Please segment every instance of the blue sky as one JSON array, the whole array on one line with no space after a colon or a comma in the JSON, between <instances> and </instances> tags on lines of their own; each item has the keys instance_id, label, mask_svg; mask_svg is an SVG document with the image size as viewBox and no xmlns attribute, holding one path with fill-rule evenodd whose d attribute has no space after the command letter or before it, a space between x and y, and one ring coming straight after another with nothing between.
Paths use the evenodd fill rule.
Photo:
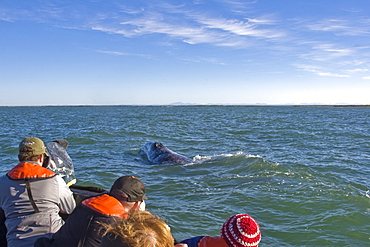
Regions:
<instances>
[{"instance_id":1,"label":"blue sky","mask_svg":"<svg viewBox=\"0 0 370 247\"><path fill-rule=\"evenodd\" d=\"M121 0L62 0L53 1L1 0L0 5L0 105L127 105L170 104L176 102L204 104L370 104L370 6L368 0L257 0L253 1L245 0L137 0L133 1Z\"/></svg>"}]
</instances>

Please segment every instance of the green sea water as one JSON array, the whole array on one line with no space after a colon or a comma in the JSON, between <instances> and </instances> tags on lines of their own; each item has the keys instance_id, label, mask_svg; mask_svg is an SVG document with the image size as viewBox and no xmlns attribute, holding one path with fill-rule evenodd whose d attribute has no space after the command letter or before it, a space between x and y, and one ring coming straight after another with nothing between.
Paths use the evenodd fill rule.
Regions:
<instances>
[{"instance_id":1,"label":"green sea water","mask_svg":"<svg viewBox=\"0 0 370 247\"><path fill-rule=\"evenodd\" d=\"M98 186L108 189L116 178L123 175L136 175L147 185L147 209L165 219L171 227L174 235L178 240L200 235L217 236L224 221L233 214L248 213L259 222L262 232L262 246L370 246L370 199L366 196L370 187L370 107L344 107L214 106L61 106L57 107L0 107L0 151L1 163L0 172L3 174L17 164L17 150L19 142L25 137L36 136L48 141L63 138L70 142L68 152L74 162L77 184ZM142 144L153 141L161 142L174 151L193 159L194 163L183 165L151 165L144 161L138 153Z\"/></svg>"}]
</instances>

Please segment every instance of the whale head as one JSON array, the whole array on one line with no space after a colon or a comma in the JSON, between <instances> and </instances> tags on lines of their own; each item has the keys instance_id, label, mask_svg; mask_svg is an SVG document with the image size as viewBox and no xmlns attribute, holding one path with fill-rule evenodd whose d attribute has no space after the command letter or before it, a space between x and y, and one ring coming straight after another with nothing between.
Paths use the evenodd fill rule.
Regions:
<instances>
[{"instance_id":1,"label":"whale head","mask_svg":"<svg viewBox=\"0 0 370 247\"><path fill-rule=\"evenodd\" d=\"M165 164L174 163L183 164L192 162L192 160L186 157L174 152L166 147L166 146L159 142L148 142L142 146L140 153L145 156L148 160L150 162L154 164Z\"/></svg>"}]
</instances>

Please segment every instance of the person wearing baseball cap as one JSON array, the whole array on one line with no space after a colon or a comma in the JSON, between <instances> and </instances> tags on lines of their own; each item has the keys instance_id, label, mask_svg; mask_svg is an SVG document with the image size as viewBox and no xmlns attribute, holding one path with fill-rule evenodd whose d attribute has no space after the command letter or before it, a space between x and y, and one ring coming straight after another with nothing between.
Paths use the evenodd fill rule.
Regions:
<instances>
[{"instance_id":1,"label":"person wearing baseball cap","mask_svg":"<svg viewBox=\"0 0 370 247\"><path fill-rule=\"evenodd\" d=\"M141 202L140 205L145 202L143 201L148 199L144 193L145 193L145 186L141 180L133 176L122 176L116 180L112 186L109 194L121 201L126 202L137 202L135 203Z\"/></svg>"},{"instance_id":2,"label":"person wearing baseball cap","mask_svg":"<svg viewBox=\"0 0 370 247\"><path fill-rule=\"evenodd\" d=\"M224 222L222 227L220 236L213 237L209 236L201 236L195 237L181 241L180 243L186 243L190 247L258 247L261 240L261 233L259 225L250 215L246 214L237 214L232 216Z\"/></svg>"},{"instance_id":3,"label":"person wearing baseball cap","mask_svg":"<svg viewBox=\"0 0 370 247\"><path fill-rule=\"evenodd\" d=\"M58 246L99 247L103 236L101 229L103 224L112 224L119 219L127 219L131 213L137 210L145 210L145 200L147 200L145 193L145 185L139 178L132 176L122 176L115 181L108 193L104 193L84 199L76 208L68 218L62 228L49 239L41 238L35 243L35 247Z\"/></svg>"},{"instance_id":4,"label":"person wearing baseball cap","mask_svg":"<svg viewBox=\"0 0 370 247\"><path fill-rule=\"evenodd\" d=\"M19 145L19 149L18 158L20 163L14 167L5 175L0 177L0 208L4 211L7 234L7 246L32 246L36 240L41 237L49 237L54 233L59 230L64 223L58 212L70 214L76 206L72 191L68 187L62 178L43 166L45 160L48 154L43 141L36 137L29 137L22 140Z\"/></svg>"}]
</instances>

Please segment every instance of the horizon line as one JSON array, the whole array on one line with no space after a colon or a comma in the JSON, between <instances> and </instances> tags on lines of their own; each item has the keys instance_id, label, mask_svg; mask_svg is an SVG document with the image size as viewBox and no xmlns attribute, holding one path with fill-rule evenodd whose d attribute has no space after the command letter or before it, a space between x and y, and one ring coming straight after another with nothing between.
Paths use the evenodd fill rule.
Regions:
<instances>
[{"instance_id":1,"label":"horizon line","mask_svg":"<svg viewBox=\"0 0 370 247\"><path fill-rule=\"evenodd\" d=\"M274 106L307 107L370 107L370 104L349 104L345 103L337 104L331 104L313 103L289 104L291 103L283 104L272 104L260 103L248 104L244 103L240 104L225 103L210 103L206 104L190 103L181 103L175 102L177 103L163 104L74 104L68 105L60 104L30 105L0 105L0 107L81 107L102 106L100 107L109 106L133 106L131 107L140 106L197 106L248 106L255 107L262 106L260 107L267 106Z\"/></svg>"}]
</instances>

